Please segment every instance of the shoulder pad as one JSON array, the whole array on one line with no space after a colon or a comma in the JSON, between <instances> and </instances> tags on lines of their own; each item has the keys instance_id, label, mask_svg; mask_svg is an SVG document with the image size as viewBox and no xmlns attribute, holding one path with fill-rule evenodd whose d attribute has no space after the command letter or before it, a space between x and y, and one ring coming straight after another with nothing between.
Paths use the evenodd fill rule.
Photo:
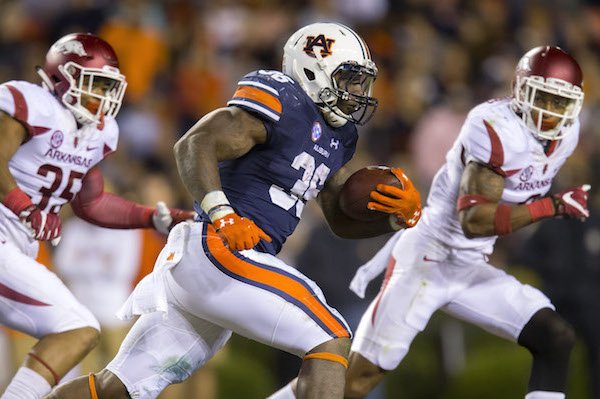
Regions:
<instances>
[{"instance_id":1,"label":"shoulder pad","mask_svg":"<svg viewBox=\"0 0 600 399\"><path fill-rule=\"evenodd\" d=\"M285 89L296 88L297 84L292 78L279 71L263 70L258 70L248 74L238 81L238 86L232 98L227 104L240 107L260 116L262 118L277 122L281 117L283 110L282 94Z\"/></svg>"},{"instance_id":2,"label":"shoulder pad","mask_svg":"<svg viewBox=\"0 0 600 399\"><path fill-rule=\"evenodd\" d=\"M6 113L23 124L27 129L31 136L42 133L49 130L54 116L54 107L56 104L56 100L50 93L40 86L24 81L10 81L0 85L0 110Z\"/></svg>"}]
</instances>

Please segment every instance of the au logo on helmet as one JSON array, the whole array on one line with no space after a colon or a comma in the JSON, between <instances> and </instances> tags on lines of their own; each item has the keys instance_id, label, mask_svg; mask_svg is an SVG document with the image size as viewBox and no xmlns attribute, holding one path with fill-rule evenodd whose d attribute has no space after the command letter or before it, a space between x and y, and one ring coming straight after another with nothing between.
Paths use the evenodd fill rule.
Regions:
<instances>
[{"instance_id":1,"label":"au logo on helmet","mask_svg":"<svg viewBox=\"0 0 600 399\"><path fill-rule=\"evenodd\" d=\"M314 47L321 47L320 56L324 58L332 54L331 48L336 39L326 38L324 34L320 34L316 36L307 36L307 42L303 50L305 53L311 57L316 58L315 50Z\"/></svg>"}]
</instances>

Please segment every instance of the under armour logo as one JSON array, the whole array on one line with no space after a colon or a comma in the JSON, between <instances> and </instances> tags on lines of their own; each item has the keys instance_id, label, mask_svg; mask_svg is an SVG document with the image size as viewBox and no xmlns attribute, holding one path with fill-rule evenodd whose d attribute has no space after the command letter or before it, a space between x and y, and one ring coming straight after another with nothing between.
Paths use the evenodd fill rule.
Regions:
<instances>
[{"instance_id":1,"label":"under armour logo","mask_svg":"<svg viewBox=\"0 0 600 399\"><path fill-rule=\"evenodd\" d=\"M227 225L233 225L234 223L234 219L232 218L226 218L228 219L223 218L219 220L219 228L223 228Z\"/></svg>"},{"instance_id":2,"label":"under armour logo","mask_svg":"<svg viewBox=\"0 0 600 399\"><path fill-rule=\"evenodd\" d=\"M336 140L332 138L330 142L330 146L331 148L335 148L337 151L339 144L339 140Z\"/></svg>"},{"instance_id":3,"label":"under armour logo","mask_svg":"<svg viewBox=\"0 0 600 399\"><path fill-rule=\"evenodd\" d=\"M88 55L85 50L82 43L76 40L71 40L63 43L59 43L55 46L54 50L63 54L75 54L79 56L86 56Z\"/></svg>"},{"instance_id":4,"label":"under armour logo","mask_svg":"<svg viewBox=\"0 0 600 399\"><path fill-rule=\"evenodd\" d=\"M332 55L331 47L335 40L335 39L326 38L322 33L317 36L307 36L307 42L303 50L305 53L311 57L316 58L314 47L321 47L320 54L322 58Z\"/></svg>"}]
</instances>

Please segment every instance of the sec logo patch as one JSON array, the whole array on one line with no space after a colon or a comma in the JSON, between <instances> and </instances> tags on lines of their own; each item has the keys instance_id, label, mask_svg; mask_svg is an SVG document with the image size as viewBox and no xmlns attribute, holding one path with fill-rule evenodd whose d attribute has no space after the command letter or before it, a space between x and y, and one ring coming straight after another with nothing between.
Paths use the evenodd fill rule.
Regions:
<instances>
[{"instance_id":1,"label":"sec logo patch","mask_svg":"<svg viewBox=\"0 0 600 399\"><path fill-rule=\"evenodd\" d=\"M62 145L64 138L64 137L63 133L59 130L58 130L53 133L51 137L50 142L51 147L56 149Z\"/></svg>"},{"instance_id":2,"label":"sec logo patch","mask_svg":"<svg viewBox=\"0 0 600 399\"><path fill-rule=\"evenodd\" d=\"M316 142L321 138L322 134L322 127L320 123L318 122L314 122L311 133L311 138L313 142Z\"/></svg>"}]
</instances>

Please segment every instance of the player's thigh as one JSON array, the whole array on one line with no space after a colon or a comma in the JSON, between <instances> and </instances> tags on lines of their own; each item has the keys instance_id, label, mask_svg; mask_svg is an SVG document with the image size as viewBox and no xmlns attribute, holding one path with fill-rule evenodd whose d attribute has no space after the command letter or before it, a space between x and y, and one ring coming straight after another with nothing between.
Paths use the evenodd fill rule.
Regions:
<instances>
[{"instance_id":1,"label":"player's thigh","mask_svg":"<svg viewBox=\"0 0 600 399\"><path fill-rule=\"evenodd\" d=\"M98 323L90 311L81 304L77 300L59 278L45 267L24 254L13 245L8 243L2 245L0 253L0 323L38 338L53 333L57 333L84 327L91 327L99 329Z\"/></svg>"},{"instance_id":2,"label":"player's thigh","mask_svg":"<svg viewBox=\"0 0 600 399\"><path fill-rule=\"evenodd\" d=\"M368 307L359 324L352 346L352 351L360 354L374 364L386 370L394 369L404 357L408 351L411 343L417 334L424 329L433 313L447 302L448 280L442 271L448 254L433 241L427 239L412 229L405 232L393 249L384 281L380 292Z\"/></svg>"},{"instance_id":3,"label":"player's thigh","mask_svg":"<svg viewBox=\"0 0 600 399\"><path fill-rule=\"evenodd\" d=\"M192 373L203 365L219 350L223 347L231 335L230 331L207 321L198 318L169 304L167 313L156 312L143 315L136 321L123 342L116 356L106 367L111 372L116 375L125 386L132 397L143 399L156 398L168 385L180 382L190 377Z\"/></svg>"},{"instance_id":4,"label":"player's thigh","mask_svg":"<svg viewBox=\"0 0 600 399\"><path fill-rule=\"evenodd\" d=\"M182 260L172 271L168 278L170 292L177 304L191 313L231 330L241 335L300 356L318 345L331 339L350 336L349 328L341 315L327 304L322 292L315 283L299 272L274 256L254 251L231 252L223 246L222 241L205 228L203 232L192 232Z\"/></svg>"},{"instance_id":5,"label":"player's thigh","mask_svg":"<svg viewBox=\"0 0 600 399\"><path fill-rule=\"evenodd\" d=\"M516 341L523 328L535 313L544 308L555 309L550 300L538 289L520 282L514 277L499 269L487 264L481 264L478 268L478 274L471 285L463 290L443 309L448 313L456 317L479 326L491 333L504 338Z\"/></svg>"}]
</instances>

